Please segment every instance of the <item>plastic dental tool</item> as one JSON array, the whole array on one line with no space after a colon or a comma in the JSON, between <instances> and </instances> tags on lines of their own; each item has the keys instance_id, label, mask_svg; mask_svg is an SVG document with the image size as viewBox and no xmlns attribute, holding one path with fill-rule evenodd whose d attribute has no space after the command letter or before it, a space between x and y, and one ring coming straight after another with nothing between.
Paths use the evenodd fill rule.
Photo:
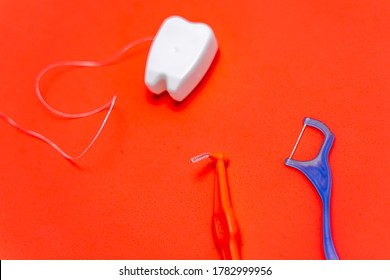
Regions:
<instances>
[{"instance_id":1,"label":"plastic dental tool","mask_svg":"<svg viewBox=\"0 0 390 280\"><path fill-rule=\"evenodd\" d=\"M228 160L223 153L205 153L194 157L190 161L193 163L208 158L215 163L216 173L214 190L214 206L212 222L213 221L212 227L214 240L220 251L224 260L240 260L240 235L238 225L231 203L228 186L226 170Z\"/></svg>"},{"instance_id":2,"label":"plastic dental tool","mask_svg":"<svg viewBox=\"0 0 390 280\"><path fill-rule=\"evenodd\" d=\"M334 135L326 125L317 120L309 118L304 118L304 125L292 152L289 158L285 162L286 165L297 169L300 171L309 179L316 189L321 199L323 207L323 245L326 259L335 260L339 259L333 243L331 230L330 209L330 202L332 179L328 159L329 153L334 139ZM303 161L293 160L292 157L302 136L303 133L306 126L310 126L319 130L324 134L324 141L318 154L314 159L307 161Z\"/></svg>"}]
</instances>

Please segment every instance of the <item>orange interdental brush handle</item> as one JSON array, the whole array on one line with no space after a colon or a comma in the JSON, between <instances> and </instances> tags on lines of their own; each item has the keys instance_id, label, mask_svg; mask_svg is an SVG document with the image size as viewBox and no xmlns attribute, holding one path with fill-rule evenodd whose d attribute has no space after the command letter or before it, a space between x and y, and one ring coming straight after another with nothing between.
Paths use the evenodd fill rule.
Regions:
<instances>
[{"instance_id":1,"label":"orange interdental brush handle","mask_svg":"<svg viewBox=\"0 0 390 280\"><path fill-rule=\"evenodd\" d=\"M215 183L213 218L212 229L214 240L220 251L223 259L230 260L240 260L240 243L241 243L238 225L232 206L230 198L227 178L226 169L228 160L223 153L213 153L211 154L207 153L196 157L190 161L195 162L208 157L215 163L216 172Z\"/></svg>"}]
</instances>

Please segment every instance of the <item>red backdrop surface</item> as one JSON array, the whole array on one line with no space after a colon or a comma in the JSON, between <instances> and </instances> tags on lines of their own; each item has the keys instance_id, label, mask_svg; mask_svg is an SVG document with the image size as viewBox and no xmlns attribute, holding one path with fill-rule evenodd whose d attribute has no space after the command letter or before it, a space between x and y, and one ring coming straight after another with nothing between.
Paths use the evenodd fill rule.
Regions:
<instances>
[{"instance_id":1,"label":"red backdrop surface","mask_svg":"<svg viewBox=\"0 0 390 280\"><path fill-rule=\"evenodd\" d=\"M105 113L81 120L64 120L51 115L38 101L34 92L34 83L38 72L50 63L66 60L103 60L109 58L130 41L156 33L163 20L170 15L180 15L191 21L208 23L213 29L219 43L219 52L207 76L191 95L182 103L173 102L167 94L157 97L147 90L143 80L146 61L150 43L141 45L130 51L120 63L109 67L90 69L70 69L52 72L45 76L42 87L48 102L61 111L80 112L95 108L118 94L117 103L98 141L84 157L72 164L44 143L22 134L4 122L0 122L0 259L220 259L211 235L214 177L213 166L206 162L190 165L189 158L202 152L225 151L230 159L228 174L232 201L242 235L242 258L247 259L323 259L321 228L321 201L312 185L302 174L284 165L285 158L289 156L300 131L304 117L314 117L328 125L336 136L329 160L333 177L331 208L334 243L341 259L390 259L390 253L390 131L390 35L390 1L322 1L202 1L198 0L132 1L64 1L5 1L0 2L0 72L0 110L25 127L40 132L74 155L82 151L98 129ZM313 158L321 145L321 134L307 128L294 159Z\"/></svg>"}]
</instances>

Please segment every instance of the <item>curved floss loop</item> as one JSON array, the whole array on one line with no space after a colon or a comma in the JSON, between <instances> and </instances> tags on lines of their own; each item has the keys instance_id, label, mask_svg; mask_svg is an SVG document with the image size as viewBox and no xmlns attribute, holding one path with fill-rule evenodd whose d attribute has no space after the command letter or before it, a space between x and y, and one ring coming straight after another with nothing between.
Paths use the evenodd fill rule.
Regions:
<instances>
[{"instance_id":1,"label":"curved floss loop","mask_svg":"<svg viewBox=\"0 0 390 280\"><path fill-rule=\"evenodd\" d=\"M35 91L38 98L42 104L47 110L56 115L65 118L74 119L78 118L82 118L93 115L107 109L114 102L115 102L114 98L110 101L103 105L93 110L87 112L79 113L68 113L62 112L56 109L49 105L42 95L40 88L40 84L42 79L44 75L55 68L68 66L73 67L99 67L108 66L115 63L123 55L129 50L135 46L141 43L152 41L154 37L146 37L134 41L125 46L110 59L101 62L89 61L65 61L52 64L41 70L37 77L35 85Z\"/></svg>"},{"instance_id":2,"label":"curved floss loop","mask_svg":"<svg viewBox=\"0 0 390 280\"><path fill-rule=\"evenodd\" d=\"M90 143L84 150L82 153L77 156L71 156L65 152L57 145L51 140L39 133L28 129L26 129L17 124L15 121L4 114L0 112L0 117L4 120L9 124L23 133L36 138L42 141L50 146L57 151L60 155L69 160L75 160L80 158L86 153L96 140L104 126L113 108L115 102L116 96L115 96L102 123L98 131L95 135L93 139Z\"/></svg>"},{"instance_id":3,"label":"curved floss loop","mask_svg":"<svg viewBox=\"0 0 390 280\"><path fill-rule=\"evenodd\" d=\"M35 90L37 97L45 108L52 113L60 117L71 119L82 118L96 114L107 109L107 113L103 121L94 137L85 149L77 156L71 156L65 152L51 140L39 133L22 127L13 120L1 112L0 113L0 117L9 124L23 133L36 138L47 144L57 151L60 155L69 160L76 160L82 157L87 152L97 139L105 125L116 101L116 95L107 103L93 110L80 113L68 113L62 112L49 105L42 95L40 88L40 83L44 75L48 72L58 67L62 67L66 66L73 67L101 67L113 64L123 55L129 50L135 46L141 43L152 41L154 37L146 37L133 41L124 47L110 59L102 62L86 61L66 61L49 65L38 74L35 85Z\"/></svg>"}]
</instances>

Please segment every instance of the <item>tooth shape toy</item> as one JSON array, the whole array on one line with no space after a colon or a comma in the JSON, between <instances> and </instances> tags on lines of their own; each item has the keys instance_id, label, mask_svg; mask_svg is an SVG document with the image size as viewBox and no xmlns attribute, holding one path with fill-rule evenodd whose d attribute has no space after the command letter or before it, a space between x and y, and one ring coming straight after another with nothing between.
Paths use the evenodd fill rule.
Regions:
<instances>
[{"instance_id":1,"label":"tooth shape toy","mask_svg":"<svg viewBox=\"0 0 390 280\"><path fill-rule=\"evenodd\" d=\"M183 101L193 90L201 80L210 66L215 56L218 49L218 44L213 31L209 26L203 23L192 23L178 16L173 16L166 19L161 26L151 46L148 56L145 73L145 83L149 90L156 94L161 94L166 90L175 101Z\"/></svg>"}]
</instances>

